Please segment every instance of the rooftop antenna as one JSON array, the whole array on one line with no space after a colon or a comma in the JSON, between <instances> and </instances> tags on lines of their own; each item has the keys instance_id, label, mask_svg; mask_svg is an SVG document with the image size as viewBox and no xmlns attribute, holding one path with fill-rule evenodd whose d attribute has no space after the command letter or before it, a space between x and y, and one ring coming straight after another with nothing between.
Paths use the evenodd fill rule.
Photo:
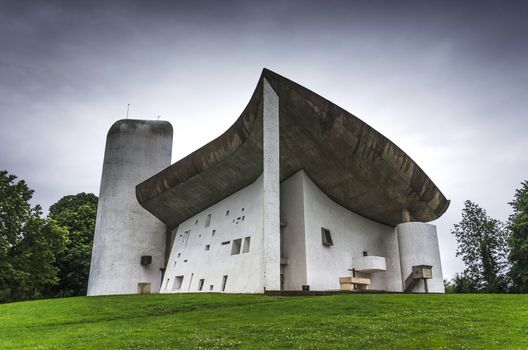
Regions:
<instances>
[{"instance_id":1,"label":"rooftop antenna","mask_svg":"<svg viewBox=\"0 0 528 350\"><path fill-rule=\"evenodd\" d=\"M127 104L127 108L126 119L128 119L129 113L129 108L130 104Z\"/></svg>"}]
</instances>

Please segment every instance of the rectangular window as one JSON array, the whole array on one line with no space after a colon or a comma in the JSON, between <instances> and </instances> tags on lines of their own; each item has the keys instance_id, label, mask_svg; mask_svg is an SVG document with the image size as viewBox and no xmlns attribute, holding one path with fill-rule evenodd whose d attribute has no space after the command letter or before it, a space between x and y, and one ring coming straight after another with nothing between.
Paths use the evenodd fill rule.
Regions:
<instances>
[{"instance_id":1,"label":"rectangular window","mask_svg":"<svg viewBox=\"0 0 528 350\"><path fill-rule=\"evenodd\" d=\"M212 236L215 236L216 230L212 230Z\"/></svg>"},{"instance_id":2,"label":"rectangular window","mask_svg":"<svg viewBox=\"0 0 528 350\"><path fill-rule=\"evenodd\" d=\"M249 237L245 237L244 242L242 253L246 253L249 252L250 246L250 237L248 236Z\"/></svg>"},{"instance_id":3,"label":"rectangular window","mask_svg":"<svg viewBox=\"0 0 528 350\"><path fill-rule=\"evenodd\" d=\"M230 212L231 211L227 210L225 215L228 216Z\"/></svg>"},{"instance_id":4,"label":"rectangular window","mask_svg":"<svg viewBox=\"0 0 528 350\"><path fill-rule=\"evenodd\" d=\"M224 275L223 278L222 282L221 291L225 291L227 280L228 276L226 275Z\"/></svg>"},{"instance_id":5,"label":"rectangular window","mask_svg":"<svg viewBox=\"0 0 528 350\"><path fill-rule=\"evenodd\" d=\"M232 248L231 251L231 255L236 255L240 253L241 249L241 247L242 239L235 239L237 240L233 240Z\"/></svg>"},{"instance_id":6,"label":"rectangular window","mask_svg":"<svg viewBox=\"0 0 528 350\"><path fill-rule=\"evenodd\" d=\"M205 280L204 279L200 279L199 282L198 287L198 291L202 291L203 289L204 284Z\"/></svg>"},{"instance_id":7,"label":"rectangular window","mask_svg":"<svg viewBox=\"0 0 528 350\"><path fill-rule=\"evenodd\" d=\"M330 230L329 230L325 228L321 228L322 236L322 244L325 246L334 246L331 235Z\"/></svg>"},{"instance_id":8,"label":"rectangular window","mask_svg":"<svg viewBox=\"0 0 528 350\"><path fill-rule=\"evenodd\" d=\"M212 214L208 214L206 218L205 225L205 227L209 227L210 226L211 218Z\"/></svg>"},{"instance_id":9,"label":"rectangular window","mask_svg":"<svg viewBox=\"0 0 528 350\"><path fill-rule=\"evenodd\" d=\"M165 289L168 289L169 284L170 280L170 278L168 278L166 282Z\"/></svg>"},{"instance_id":10,"label":"rectangular window","mask_svg":"<svg viewBox=\"0 0 528 350\"><path fill-rule=\"evenodd\" d=\"M209 291L212 291L214 286L212 285L209 286Z\"/></svg>"},{"instance_id":11,"label":"rectangular window","mask_svg":"<svg viewBox=\"0 0 528 350\"><path fill-rule=\"evenodd\" d=\"M363 251L363 256L368 256L368 252L367 251Z\"/></svg>"},{"instance_id":12,"label":"rectangular window","mask_svg":"<svg viewBox=\"0 0 528 350\"><path fill-rule=\"evenodd\" d=\"M182 275L180 276L175 276L175 278L173 284L173 290L180 290L183 282L184 276Z\"/></svg>"},{"instance_id":13,"label":"rectangular window","mask_svg":"<svg viewBox=\"0 0 528 350\"><path fill-rule=\"evenodd\" d=\"M210 249L210 245L206 245L205 247L205 251L209 251Z\"/></svg>"},{"instance_id":14,"label":"rectangular window","mask_svg":"<svg viewBox=\"0 0 528 350\"><path fill-rule=\"evenodd\" d=\"M227 245L231 242L229 241L225 241L220 244L222 245Z\"/></svg>"}]
</instances>

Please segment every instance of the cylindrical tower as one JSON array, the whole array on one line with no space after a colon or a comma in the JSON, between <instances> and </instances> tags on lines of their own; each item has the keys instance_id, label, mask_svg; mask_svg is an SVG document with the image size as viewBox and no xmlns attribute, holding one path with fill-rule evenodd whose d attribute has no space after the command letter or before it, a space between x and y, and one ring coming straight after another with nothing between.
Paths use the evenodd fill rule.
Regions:
<instances>
[{"instance_id":1,"label":"cylindrical tower","mask_svg":"<svg viewBox=\"0 0 528 350\"><path fill-rule=\"evenodd\" d=\"M136 185L170 165L173 131L170 123L165 121L127 120L119 120L110 129L107 136L99 198L87 295L128 294L142 292L159 292L162 275L160 268L164 267L165 225L155 217L140 206L136 198L135 189Z\"/></svg>"},{"instance_id":2,"label":"cylindrical tower","mask_svg":"<svg viewBox=\"0 0 528 350\"><path fill-rule=\"evenodd\" d=\"M434 225L418 222L408 222L396 225L400 257L400 261L403 283L411 273L413 266L424 265L432 266L432 279L427 280L428 292L444 293L443 277L436 227ZM420 280L410 292L425 292L425 286L423 280Z\"/></svg>"}]
</instances>

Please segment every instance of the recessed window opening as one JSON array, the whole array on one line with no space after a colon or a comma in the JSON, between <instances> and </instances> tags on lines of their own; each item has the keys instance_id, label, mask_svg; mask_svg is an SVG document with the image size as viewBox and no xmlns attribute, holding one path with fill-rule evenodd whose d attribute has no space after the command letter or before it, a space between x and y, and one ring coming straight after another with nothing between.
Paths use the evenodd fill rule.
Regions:
<instances>
[{"instance_id":1,"label":"recessed window opening","mask_svg":"<svg viewBox=\"0 0 528 350\"><path fill-rule=\"evenodd\" d=\"M242 208L241 211L243 212L245 209L246 208Z\"/></svg>"},{"instance_id":2,"label":"recessed window opening","mask_svg":"<svg viewBox=\"0 0 528 350\"><path fill-rule=\"evenodd\" d=\"M209 291L212 291L214 286L212 285L209 286Z\"/></svg>"},{"instance_id":3,"label":"recessed window opening","mask_svg":"<svg viewBox=\"0 0 528 350\"><path fill-rule=\"evenodd\" d=\"M225 215L228 216L230 212L231 211L227 210Z\"/></svg>"},{"instance_id":4,"label":"recessed window opening","mask_svg":"<svg viewBox=\"0 0 528 350\"><path fill-rule=\"evenodd\" d=\"M363 256L368 256L368 252L367 251L363 251Z\"/></svg>"},{"instance_id":5,"label":"recessed window opening","mask_svg":"<svg viewBox=\"0 0 528 350\"><path fill-rule=\"evenodd\" d=\"M240 220L244 221L245 220L245 216L242 216L242 219Z\"/></svg>"},{"instance_id":6,"label":"recessed window opening","mask_svg":"<svg viewBox=\"0 0 528 350\"><path fill-rule=\"evenodd\" d=\"M244 243L242 253L246 253L249 252L250 246L250 239L251 237L249 236L244 238Z\"/></svg>"},{"instance_id":7,"label":"recessed window opening","mask_svg":"<svg viewBox=\"0 0 528 350\"><path fill-rule=\"evenodd\" d=\"M180 257L181 255L181 253L179 253L178 252L177 257Z\"/></svg>"},{"instance_id":8,"label":"recessed window opening","mask_svg":"<svg viewBox=\"0 0 528 350\"><path fill-rule=\"evenodd\" d=\"M215 236L216 230L212 230L212 236Z\"/></svg>"},{"instance_id":9,"label":"recessed window opening","mask_svg":"<svg viewBox=\"0 0 528 350\"><path fill-rule=\"evenodd\" d=\"M173 266L175 267L177 263L177 261L174 261L174 265Z\"/></svg>"},{"instance_id":10,"label":"recessed window opening","mask_svg":"<svg viewBox=\"0 0 528 350\"><path fill-rule=\"evenodd\" d=\"M205 280L206 279L200 279L198 285L198 291L202 291L203 289L204 284Z\"/></svg>"},{"instance_id":11,"label":"recessed window opening","mask_svg":"<svg viewBox=\"0 0 528 350\"><path fill-rule=\"evenodd\" d=\"M169 285L170 279L169 277L166 282L165 289L167 289Z\"/></svg>"},{"instance_id":12,"label":"recessed window opening","mask_svg":"<svg viewBox=\"0 0 528 350\"><path fill-rule=\"evenodd\" d=\"M236 255L240 253L241 249L241 247L242 239L235 239L237 240L233 240L232 248L231 251L231 255Z\"/></svg>"},{"instance_id":13,"label":"recessed window opening","mask_svg":"<svg viewBox=\"0 0 528 350\"><path fill-rule=\"evenodd\" d=\"M184 262L185 263L189 260L185 259Z\"/></svg>"},{"instance_id":14,"label":"recessed window opening","mask_svg":"<svg viewBox=\"0 0 528 350\"><path fill-rule=\"evenodd\" d=\"M205 227L209 227L210 226L211 218L212 214L208 214L206 218L205 225Z\"/></svg>"},{"instance_id":15,"label":"recessed window opening","mask_svg":"<svg viewBox=\"0 0 528 350\"><path fill-rule=\"evenodd\" d=\"M195 221L195 225L197 225L199 220L198 219Z\"/></svg>"},{"instance_id":16,"label":"recessed window opening","mask_svg":"<svg viewBox=\"0 0 528 350\"><path fill-rule=\"evenodd\" d=\"M209 251L210 249L210 245L209 244L205 246L205 251Z\"/></svg>"},{"instance_id":17,"label":"recessed window opening","mask_svg":"<svg viewBox=\"0 0 528 350\"><path fill-rule=\"evenodd\" d=\"M172 289L175 290L180 290L183 282L184 276L182 275L178 276L175 276Z\"/></svg>"},{"instance_id":18,"label":"recessed window opening","mask_svg":"<svg viewBox=\"0 0 528 350\"><path fill-rule=\"evenodd\" d=\"M225 291L227 280L228 276L226 275L224 275L223 278L221 287L221 291Z\"/></svg>"},{"instance_id":19,"label":"recessed window opening","mask_svg":"<svg viewBox=\"0 0 528 350\"><path fill-rule=\"evenodd\" d=\"M330 230L329 230L325 228L321 228L322 236L322 244L325 246L329 247L334 245L332 239L331 235Z\"/></svg>"},{"instance_id":20,"label":"recessed window opening","mask_svg":"<svg viewBox=\"0 0 528 350\"><path fill-rule=\"evenodd\" d=\"M227 245L231 242L229 241L225 241L220 244L222 245Z\"/></svg>"}]
</instances>

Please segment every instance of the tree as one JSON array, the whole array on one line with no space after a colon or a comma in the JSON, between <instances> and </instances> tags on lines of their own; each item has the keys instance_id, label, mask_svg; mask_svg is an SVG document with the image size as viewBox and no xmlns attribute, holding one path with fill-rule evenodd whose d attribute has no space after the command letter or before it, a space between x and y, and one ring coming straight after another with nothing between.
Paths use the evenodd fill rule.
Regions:
<instances>
[{"instance_id":1,"label":"tree","mask_svg":"<svg viewBox=\"0 0 528 350\"><path fill-rule=\"evenodd\" d=\"M56 264L59 269L59 283L55 286L54 291L57 296L69 296L86 295L91 256L98 198L93 194L88 194L83 192L75 195L69 195L62 198L56 203L51 206L49 212L49 218L57 222L57 224L65 228L68 233L68 238L66 249L62 252L58 254Z\"/></svg>"},{"instance_id":2,"label":"tree","mask_svg":"<svg viewBox=\"0 0 528 350\"><path fill-rule=\"evenodd\" d=\"M472 291L498 292L502 291L506 291L508 283L505 274L505 270L507 266L507 231L504 226L500 221L487 216L486 211L476 204L468 200L465 202L465 206L462 211L462 219L459 224L455 224L452 233L456 237L458 244L456 255L461 256L466 266L466 270L458 277L461 290Z\"/></svg>"},{"instance_id":3,"label":"tree","mask_svg":"<svg viewBox=\"0 0 528 350\"><path fill-rule=\"evenodd\" d=\"M528 181L524 181L521 188L516 190L513 201L509 203L513 209L513 213L509 218L508 227L510 231L509 243L510 247L510 252L508 258L511 264L509 275L512 281L512 291L520 293L528 293Z\"/></svg>"},{"instance_id":4,"label":"tree","mask_svg":"<svg viewBox=\"0 0 528 350\"><path fill-rule=\"evenodd\" d=\"M56 255L65 248L66 236L66 230L57 225L55 221L41 218L42 211L39 205L32 207L29 202L32 197L33 192L22 179L16 183L17 176L9 175L7 171L0 171L0 302L37 298L48 296L51 289L58 281L58 269L54 264Z\"/></svg>"}]
</instances>

